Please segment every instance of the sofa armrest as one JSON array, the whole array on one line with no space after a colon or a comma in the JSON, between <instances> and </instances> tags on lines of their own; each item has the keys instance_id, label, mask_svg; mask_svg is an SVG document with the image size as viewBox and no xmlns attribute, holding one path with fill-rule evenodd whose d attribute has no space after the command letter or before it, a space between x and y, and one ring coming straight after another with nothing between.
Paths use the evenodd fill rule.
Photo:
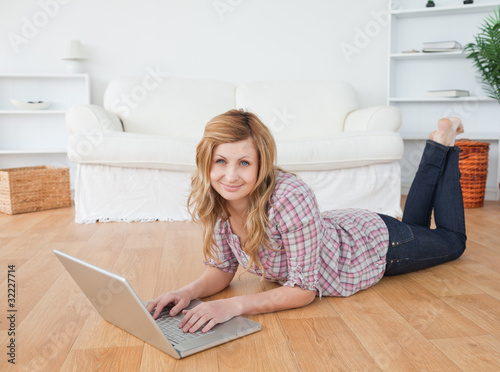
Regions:
<instances>
[{"instance_id":1,"label":"sofa armrest","mask_svg":"<svg viewBox=\"0 0 500 372\"><path fill-rule=\"evenodd\" d=\"M95 105L77 105L68 109L65 119L66 121L66 128L69 133L72 134L83 131L96 130L106 132L123 132L123 126L118 116L112 112L106 111L103 107Z\"/></svg>"},{"instance_id":2,"label":"sofa armrest","mask_svg":"<svg viewBox=\"0 0 500 372\"><path fill-rule=\"evenodd\" d=\"M392 131L397 132L401 125L401 113L399 109L393 106L376 106L357 110L350 112L344 121L344 132L367 130L378 131Z\"/></svg>"}]
</instances>

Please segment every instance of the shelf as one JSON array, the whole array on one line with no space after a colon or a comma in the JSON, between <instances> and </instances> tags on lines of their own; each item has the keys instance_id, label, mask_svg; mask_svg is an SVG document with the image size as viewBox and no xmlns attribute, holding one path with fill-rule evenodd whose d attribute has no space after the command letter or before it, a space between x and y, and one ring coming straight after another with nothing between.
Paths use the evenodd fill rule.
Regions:
<instances>
[{"instance_id":1,"label":"shelf","mask_svg":"<svg viewBox=\"0 0 500 372\"><path fill-rule=\"evenodd\" d=\"M0 73L0 78L30 78L28 79L37 78L62 78L66 79L71 78L79 79L84 78L88 78L89 74L85 73L67 74L61 74L39 73Z\"/></svg>"},{"instance_id":2,"label":"shelf","mask_svg":"<svg viewBox=\"0 0 500 372\"><path fill-rule=\"evenodd\" d=\"M88 74L44 73L10 73L0 72L0 160L3 168L8 168L25 166L43 161L66 163L67 159L66 143L68 135L65 126L65 115L68 108L78 104L90 104L90 79ZM19 109L10 104L10 99L16 99L22 102L35 101L50 101L51 105L42 110Z\"/></svg>"},{"instance_id":3,"label":"shelf","mask_svg":"<svg viewBox=\"0 0 500 372\"><path fill-rule=\"evenodd\" d=\"M389 24L388 77L387 104L394 106L401 111L402 123L400 133L404 142L405 150L401 163L401 185L410 184L418 166L416 159L429 135L434 130L438 117L457 116L462 118L466 131L456 138L490 143L487 188L491 190L490 195L491 199L500 200L500 191L498 187L500 180L500 106L498 100L487 96L486 90L478 77L479 73L474 67L468 50L453 50L449 52L423 53L422 48L426 42L456 40L464 47L474 40L486 17L500 8L500 0L480 0L466 6L461 0L436 1L437 7L425 8L425 2L392 2L394 8L390 10ZM428 90L467 90L471 96L467 97L428 97ZM418 53L401 53L412 49L418 50Z\"/></svg>"},{"instance_id":4,"label":"shelf","mask_svg":"<svg viewBox=\"0 0 500 372\"><path fill-rule=\"evenodd\" d=\"M443 52L425 53L421 52L417 53L394 53L389 55L393 59L402 59L400 60L409 59L428 59L451 58L466 58L471 52L460 51L458 52Z\"/></svg>"},{"instance_id":5,"label":"shelf","mask_svg":"<svg viewBox=\"0 0 500 372\"><path fill-rule=\"evenodd\" d=\"M476 133L465 133L457 137L457 140L462 139L478 140L487 141L499 141L500 137L500 133L490 132L478 132ZM430 133L418 132L399 132L404 140L427 140Z\"/></svg>"},{"instance_id":6,"label":"shelf","mask_svg":"<svg viewBox=\"0 0 500 372\"><path fill-rule=\"evenodd\" d=\"M390 97L388 102L394 102L415 103L427 103L450 102L474 101L479 102L497 102L496 100L488 97L480 97L470 96L468 97L444 98L414 98L408 97L404 98Z\"/></svg>"},{"instance_id":7,"label":"shelf","mask_svg":"<svg viewBox=\"0 0 500 372\"><path fill-rule=\"evenodd\" d=\"M18 114L46 115L57 114L64 114L67 112L64 110L0 110L0 115L5 114L9 114L9 115L13 114L17 115Z\"/></svg>"},{"instance_id":8,"label":"shelf","mask_svg":"<svg viewBox=\"0 0 500 372\"><path fill-rule=\"evenodd\" d=\"M430 16L450 15L461 14L465 14L485 12L491 12L498 9L500 7L500 3L496 3L486 4L475 4L447 7L439 7L415 9L395 10L391 10L392 15L398 18L425 17Z\"/></svg>"},{"instance_id":9,"label":"shelf","mask_svg":"<svg viewBox=\"0 0 500 372\"><path fill-rule=\"evenodd\" d=\"M33 154L66 154L66 150L64 149L29 149L21 150L23 149L19 149L17 150L0 150L0 155L12 155Z\"/></svg>"}]
</instances>

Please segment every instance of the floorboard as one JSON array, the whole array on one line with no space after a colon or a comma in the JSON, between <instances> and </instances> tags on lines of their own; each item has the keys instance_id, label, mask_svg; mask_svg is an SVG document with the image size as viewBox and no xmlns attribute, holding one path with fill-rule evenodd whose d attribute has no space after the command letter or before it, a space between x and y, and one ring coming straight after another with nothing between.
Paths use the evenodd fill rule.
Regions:
<instances>
[{"instance_id":1,"label":"floorboard","mask_svg":"<svg viewBox=\"0 0 500 372\"><path fill-rule=\"evenodd\" d=\"M500 202L486 201L484 208L466 209L468 242L466 253L458 260L433 268L397 277L385 277L374 287L347 298L318 298L310 305L304 308L248 317L263 324L260 332L180 360L175 359L102 320L53 254L52 249L58 249L126 277L141 299L147 300L165 291L174 290L197 278L203 270L200 227L189 222L116 223L74 224L74 207L11 216L0 214L0 346L0 370L31 371L261 371L500 371ZM250 274L237 275L230 287L207 300L251 293L274 288L276 284L261 281ZM15 265L16 296L15 335L9 337L13 325L8 318L8 267ZM8 362L8 352L15 345L15 366Z\"/></svg>"}]
</instances>

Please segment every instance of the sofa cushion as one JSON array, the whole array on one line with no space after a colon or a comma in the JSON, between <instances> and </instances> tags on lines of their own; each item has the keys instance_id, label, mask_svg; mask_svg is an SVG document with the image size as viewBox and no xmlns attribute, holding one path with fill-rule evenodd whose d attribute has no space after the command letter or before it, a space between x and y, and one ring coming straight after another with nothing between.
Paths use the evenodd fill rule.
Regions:
<instances>
[{"instance_id":1,"label":"sofa cushion","mask_svg":"<svg viewBox=\"0 0 500 372\"><path fill-rule=\"evenodd\" d=\"M254 112L271 130L277 141L304 138L312 138L331 135L343 131L345 118L349 113L357 108L357 101L354 90L348 83L340 81L300 81L278 81L252 82L240 85L236 88L236 106Z\"/></svg>"},{"instance_id":2,"label":"sofa cushion","mask_svg":"<svg viewBox=\"0 0 500 372\"><path fill-rule=\"evenodd\" d=\"M374 106L367 108L356 110L350 113L346 118L344 125L344 132L355 131L367 131L365 130L390 131L397 132L400 128L402 119L400 109L394 106L383 105L379 106Z\"/></svg>"},{"instance_id":3,"label":"sofa cushion","mask_svg":"<svg viewBox=\"0 0 500 372\"><path fill-rule=\"evenodd\" d=\"M124 131L137 133L184 137L201 137L206 123L213 117L229 110L235 108L235 86L231 83L209 80L176 78L146 75L142 77L125 77L114 79L107 87L104 97L104 105L105 109L114 113L120 118L123 124Z\"/></svg>"},{"instance_id":4,"label":"sofa cushion","mask_svg":"<svg viewBox=\"0 0 500 372\"><path fill-rule=\"evenodd\" d=\"M121 132L107 132L89 131L77 133L71 136L68 142L68 157L72 162L87 164L99 164L125 167L163 169L178 171L193 171L195 167L195 153L199 138L177 138ZM355 167L398 160L403 156L403 142L399 134L394 132L383 132L359 131L328 136L312 139L302 139L282 141L278 143L278 165L289 171L329 170Z\"/></svg>"},{"instance_id":5,"label":"sofa cushion","mask_svg":"<svg viewBox=\"0 0 500 372\"><path fill-rule=\"evenodd\" d=\"M71 135L67 144L68 158L73 162L85 164L96 164L136 168L165 169L179 171L191 171L195 169L195 157L196 149L199 139L184 138L121 132L109 132L85 131Z\"/></svg>"},{"instance_id":6,"label":"sofa cushion","mask_svg":"<svg viewBox=\"0 0 500 372\"><path fill-rule=\"evenodd\" d=\"M397 161L402 158L404 147L403 141L399 133L389 131L385 132L377 131L361 131L357 132L345 132L319 138L282 141L277 144L278 150L278 156L277 163L288 171L316 171L358 167L367 165Z\"/></svg>"},{"instance_id":7,"label":"sofa cushion","mask_svg":"<svg viewBox=\"0 0 500 372\"><path fill-rule=\"evenodd\" d=\"M69 108L66 112L65 117L67 130L70 134L85 130L92 130L94 129L102 131L123 131L123 127L119 118L115 115L104 109L103 107L96 105L82 104L84 105L76 105Z\"/></svg>"}]
</instances>

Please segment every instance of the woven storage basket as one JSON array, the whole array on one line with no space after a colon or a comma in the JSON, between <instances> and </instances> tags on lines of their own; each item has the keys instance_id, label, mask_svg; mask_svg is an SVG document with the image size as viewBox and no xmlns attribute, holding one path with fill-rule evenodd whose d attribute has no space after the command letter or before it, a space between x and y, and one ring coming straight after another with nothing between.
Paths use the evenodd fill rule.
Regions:
<instances>
[{"instance_id":1,"label":"woven storage basket","mask_svg":"<svg viewBox=\"0 0 500 372\"><path fill-rule=\"evenodd\" d=\"M488 170L488 163L489 143L478 142L465 139L454 142L461 150L459 162L459 166L461 173L461 183L463 198L465 208L477 208L483 206L486 186L486 182Z\"/></svg>"},{"instance_id":2,"label":"woven storage basket","mask_svg":"<svg viewBox=\"0 0 500 372\"><path fill-rule=\"evenodd\" d=\"M44 210L56 208L67 207L71 205L71 195L69 177L69 169L64 167L42 166L30 167L4 169L0 170L0 212L10 214L14 214Z\"/></svg>"}]
</instances>

